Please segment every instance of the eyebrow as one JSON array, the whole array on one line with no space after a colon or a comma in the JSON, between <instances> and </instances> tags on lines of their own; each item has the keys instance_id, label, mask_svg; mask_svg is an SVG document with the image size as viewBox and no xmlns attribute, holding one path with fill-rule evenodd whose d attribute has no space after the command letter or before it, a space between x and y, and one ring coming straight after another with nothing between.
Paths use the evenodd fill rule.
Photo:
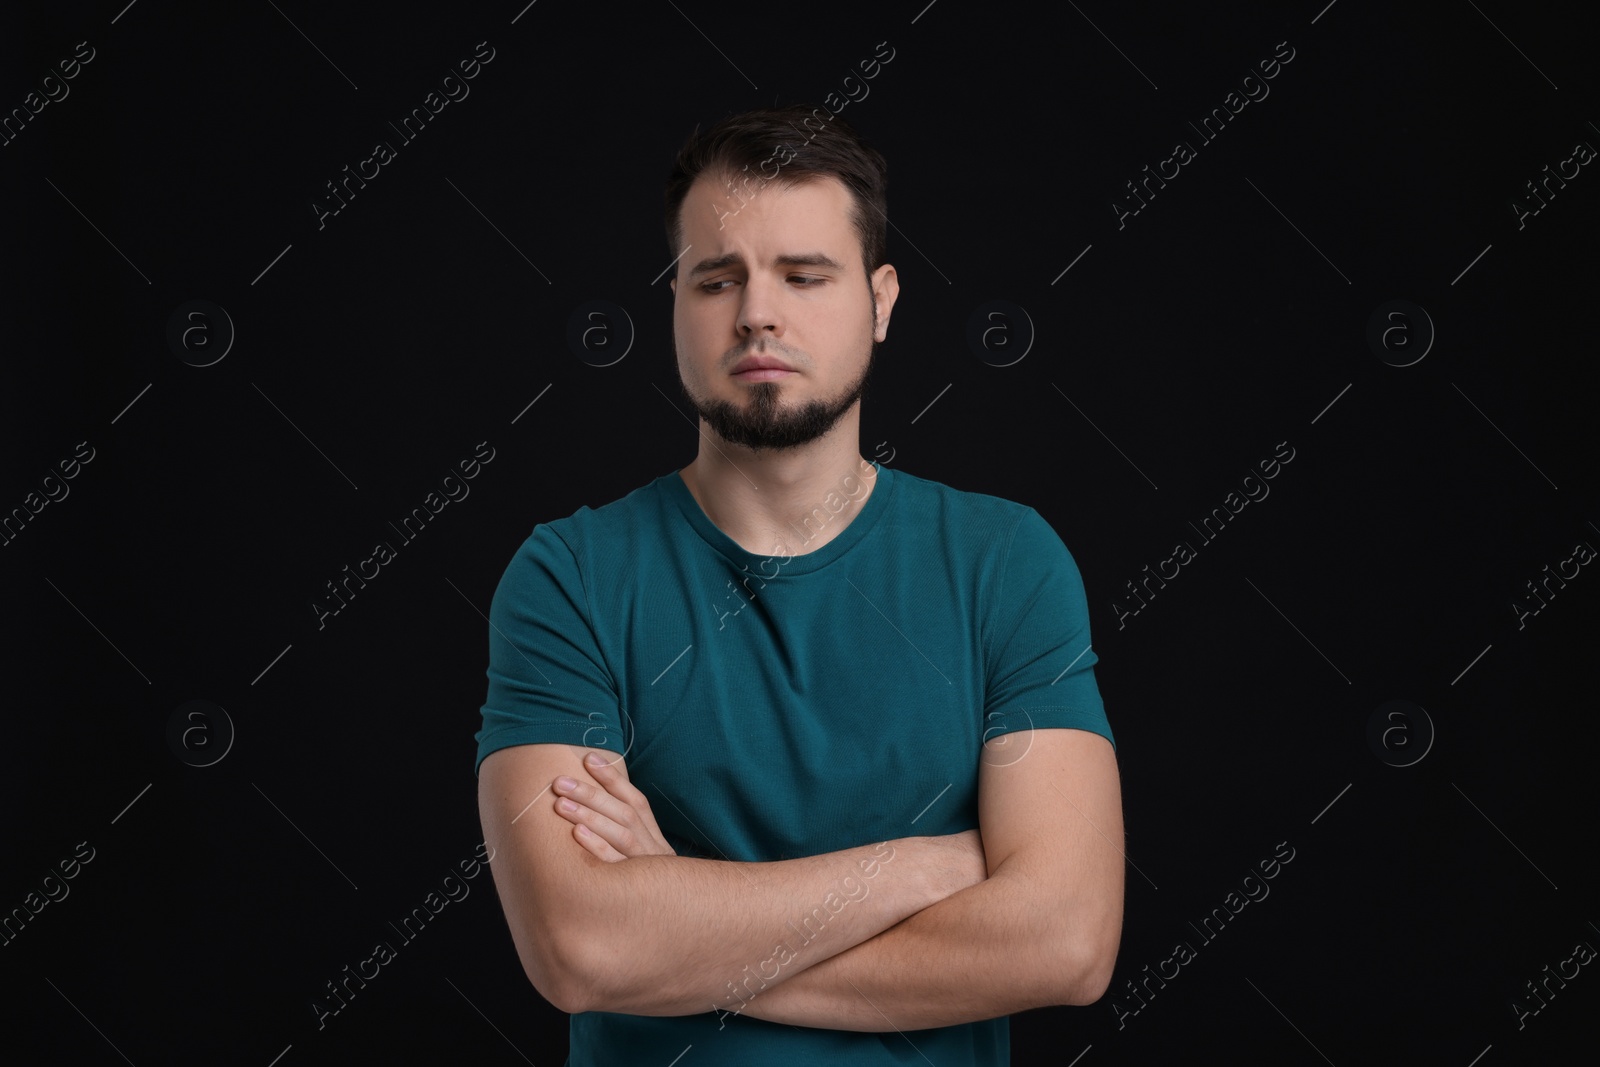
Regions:
<instances>
[{"instance_id":1,"label":"eyebrow","mask_svg":"<svg viewBox=\"0 0 1600 1067\"><path fill-rule=\"evenodd\" d=\"M786 254L775 257L774 265L785 267L819 267L841 272L845 271L843 265L820 251L801 254ZM726 267L744 263L742 255L736 252L730 252L721 256L704 259L694 266L687 274L690 278L720 270Z\"/></svg>"}]
</instances>

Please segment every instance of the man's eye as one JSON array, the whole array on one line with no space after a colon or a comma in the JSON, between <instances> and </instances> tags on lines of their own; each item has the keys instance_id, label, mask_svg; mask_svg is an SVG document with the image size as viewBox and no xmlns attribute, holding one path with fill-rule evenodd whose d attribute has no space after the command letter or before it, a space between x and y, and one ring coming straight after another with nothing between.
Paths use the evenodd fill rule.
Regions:
<instances>
[{"instance_id":1,"label":"man's eye","mask_svg":"<svg viewBox=\"0 0 1600 1067\"><path fill-rule=\"evenodd\" d=\"M805 283L809 285L821 284L825 279L820 277L795 275L790 278L791 281Z\"/></svg>"},{"instance_id":2,"label":"man's eye","mask_svg":"<svg viewBox=\"0 0 1600 1067\"><path fill-rule=\"evenodd\" d=\"M730 280L721 280L705 283L701 286L702 290L709 293L713 293L723 291L718 287L733 284Z\"/></svg>"}]
</instances>

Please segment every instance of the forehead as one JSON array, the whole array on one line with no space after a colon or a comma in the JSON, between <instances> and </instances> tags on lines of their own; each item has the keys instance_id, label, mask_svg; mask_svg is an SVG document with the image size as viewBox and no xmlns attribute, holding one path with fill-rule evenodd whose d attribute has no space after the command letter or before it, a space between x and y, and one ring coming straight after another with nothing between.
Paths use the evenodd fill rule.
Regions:
<instances>
[{"instance_id":1,"label":"forehead","mask_svg":"<svg viewBox=\"0 0 1600 1067\"><path fill-rule=\"evenodd\" d=\"M764 261L777 256L818 251L830 253L844 263L860 260L861 248L853 220L854 201L845 183L829 175L814 176L797 183L737 179L730 188L727 173L705 173L694 181L682 205L682 240L691 250L683 262L692 264L707 258L736 253Z\"/></svg>"}]
</instances>

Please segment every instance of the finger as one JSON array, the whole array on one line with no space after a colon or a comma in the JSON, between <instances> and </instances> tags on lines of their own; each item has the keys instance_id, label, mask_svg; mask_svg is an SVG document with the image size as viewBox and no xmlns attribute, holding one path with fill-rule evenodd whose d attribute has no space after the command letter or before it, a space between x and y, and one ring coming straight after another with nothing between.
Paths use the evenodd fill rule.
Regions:
<instances>
[{"instance_id":1,"label":"finger","mask_svg":"<svg viewBox=\"0 0 1600 1067\"><path fill-rule=\"evenodd\" d=\"M602 814L591 808L566 798L556 800L555 809L560 816L588 830L624 855L632 855L639 851L639 840L631 829Z\"/></svg>"},{"instance_id":2,"label":"finger","mask_svg":"<svg viewBox=\"0 0 1600 1067\"><path fill-rule=\"evenodd\" d=\"M641 805L636 809L627 798L608 792L607 785L615 786L616 783L591 784L569 776L561 776L554 781L552 787L557 796L568 798L608 818L617 824L637 829L642 826L641 813L648 816L648 805ZM626 791L636 794L630 785Z\"/></svg>"},{"instance_id":3,"label":"finger","mask_svg":"<svg viewBox=\"0 0 1600 1067\"><path fill-rule=\"evenodd\" d=\"M592 771L596 769L618 769L623 777L626 778L626 769L623 763L624 756L601 749L590 749L584 760L585 766Z\"/></svg>"},{"instance_id":4,"label":"finger","mask_svg":"<svg viewBox=\"0 0 1600 1067\"><path fill-rule=\"evenodd\" d=\"M603 767L596 768L586 765L585 769L597 772L593 777L601 780L593 782L579 780L574 776L559 776L552 784L556 792L592 809L628 831L631 836L621 843L614 837L601 832L627 855L675 853L662 835L647 798L627 781L620 760L606 762L604 753L592 753L602 757Z\"/></svg>"},{"instance_id":5,"label":"finger","mask_svg":"<svg viewBox=\"0 0 1600 1067\"><path fill-rule=\"evenodd\" d=\"M592 854L606 862L618 862L627 858L608 843L580 823L575 825L573 833L576 840Z\"/></svg>"},{"instance_id":6,"label":"finger","mask_svg":"<svg viewBox=\"0 0 1600 1067\"><path fill-rule=\"evenodd\" d=\"M630 782L621 756L592 751L585 759L585 767L600 785L611 794L641 812L649 812L649 802L647 797Z\"/></svg>"}]
</instances>

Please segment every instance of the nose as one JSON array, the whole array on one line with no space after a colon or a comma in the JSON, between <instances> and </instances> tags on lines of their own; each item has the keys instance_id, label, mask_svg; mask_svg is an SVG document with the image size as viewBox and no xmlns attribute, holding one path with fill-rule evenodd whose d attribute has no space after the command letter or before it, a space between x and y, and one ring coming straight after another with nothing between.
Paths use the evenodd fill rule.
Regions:
<instances>
[{"instance_id":1,"label":"nose","mask_svg":"<svg viewBox=\"0 0 1600 1067\"><path fill-rule=\"evenodd\" d=\"M780 303L782 280L760 272L753 272L746 280L738 316L737 327L741 337L747 339L754 335L766 335L781 339L784 331Z\"/></svg>"}]
</instances>

